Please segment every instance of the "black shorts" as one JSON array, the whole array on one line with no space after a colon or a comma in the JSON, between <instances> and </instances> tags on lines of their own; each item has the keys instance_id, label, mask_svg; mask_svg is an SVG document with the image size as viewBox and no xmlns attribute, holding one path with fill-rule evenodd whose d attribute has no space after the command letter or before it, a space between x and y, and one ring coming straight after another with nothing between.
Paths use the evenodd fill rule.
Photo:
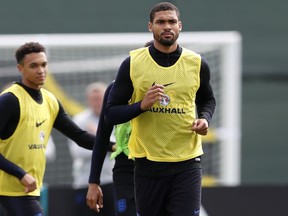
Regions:
<instances>
[{"instance_id":1,"label":"black shorts","mask_svg":"<svg viewBox=\"0 0 288 216\"><path fill-rule=\"evenodd\" d=\"M201 198L201 189L202 169L198 167L194 167L189 170L179 172L172 175L164 176L161 177L157 176L144 176L137 173L135 174L135 178L137 210L138 215L143 216L199 216L200 212Z\"/></svg>"},{"instance_id":2,"label":"black shorts","mask_svg":"<svg viewBox=\"0 0 288 216\"><path fill-rule=\"evenodd\" d=\"M7 216L44 216L44 212L42 207L41 207L38 196L19 196L15 197L7 196L0 196L0 203L4 209L5 211Z\"/></svg>"},{"instance_id":3,"label":"black shorts","mask_svg":"<svg viewBox=\"0 0 288 216\"><path fill-rule=\"evenodd\" d=\"M124 153L120 153L115 159L115 165L113 169L113 181L115 192L116 201L115 199L115 205L117 216L136 216L136 206L135 202L134 183L134 161L127 158L127 157Z\"/></svg>"}]
</instances>

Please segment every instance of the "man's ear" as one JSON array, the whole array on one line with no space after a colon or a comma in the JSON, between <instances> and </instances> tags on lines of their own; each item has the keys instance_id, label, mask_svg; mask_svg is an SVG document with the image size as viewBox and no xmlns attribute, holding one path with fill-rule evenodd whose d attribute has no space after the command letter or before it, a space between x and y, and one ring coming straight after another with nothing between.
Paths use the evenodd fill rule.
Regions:
<instances>
[{"instance_id":1,"label":"man's ear","mask_svg":"<svg viewBox=\"0 0 288 216\"><path fill-rule=\"evenodd\" d=\"M183 22L179 21L179 31L182 31L182 23Z\"/></svg>"},{"instance_id":2,"label":"man's ear","mask_svg":"<svg viewBox=\"0 0 288 216\"><path fill-rule=\"evenodd\" d=\"M148 28L149 32L152 32L152 23L150 22L148 22Z\"/></svg>"},{"instance_id":3,"label":"man's ear","mask_svg":"<svg viewBox=\"0 0 288 216\"><path fill-rule=\"evenodd\" d=\"M18 71L22 74L23 72L23 65L21 64L17 64Z\"/></svg>"}]
</instances>

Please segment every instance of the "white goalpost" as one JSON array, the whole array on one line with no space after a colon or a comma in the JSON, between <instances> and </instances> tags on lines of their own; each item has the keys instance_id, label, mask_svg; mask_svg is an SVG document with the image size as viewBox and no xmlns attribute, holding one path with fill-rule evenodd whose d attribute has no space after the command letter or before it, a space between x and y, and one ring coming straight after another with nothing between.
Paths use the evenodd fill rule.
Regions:
<instances>
[{"instance_id":1,"label":"white goalpost","mask_svg":"<svg viewBox=\"0 0 288 216\"><path fill-rule=\"evenodd\" d=\"M114 79L121 63L128 55L130 50L143 46L147 42L153 39L151 33L96 33L94 34L48 34L0 35L0 88L9 82L19 80L19 74L16 69L15 51L22 43L33 41L42 43L47 48L49 72L52 77L47 81L47 88L57 95L64 95L63 104L64 108L72 115L78 112L75 105L84 106L84 88L92 81L102 81L109 83ZM217 105L214 117L211 123L211 130L206 138L204 136L203 176L203 186L215 186L219 185L236 186L240 184L241 174L241 102L242 40L241 35L234 31L224 32L181 32L178 42L182 46L199 53L207 59L211 68L211 81L215 94ZM57 149L57 161L47 165L45 178L48 184L67 184L71 179L71 159L66 145L59 145L61 149ZM68 142L65 138L53 131L54 142ZM54 174L49 175L49 171Z\"/></svg>"}]
</instances>

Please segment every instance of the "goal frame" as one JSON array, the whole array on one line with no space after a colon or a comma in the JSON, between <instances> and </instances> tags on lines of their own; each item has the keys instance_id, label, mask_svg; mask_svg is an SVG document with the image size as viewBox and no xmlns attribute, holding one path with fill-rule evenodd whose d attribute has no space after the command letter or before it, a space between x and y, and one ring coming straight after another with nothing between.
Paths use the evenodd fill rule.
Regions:
<instances>
[{"instance_id":1,"label":"goal frame","mask_svg":"<svg viewBox=\"0 0 288 216\"><path fill-rule=\"evenodd\" d=\"M216 109L220 109L220 111L225 118L220 119L221 128L216 129L216 135L221 143L221 166L219 184L227 186L236 186L241 184L241 177L241 83L242 61L242 39L240 33L235 31L199 32L184 32L180 33L178 41L180 45L191 44L196 44L208 48L217 45L220 50L220 70L222 79L221 82L221 94L224 99L221 104L217 104ZM48 47L55 47L82 46L82 47L89 46L122 46L126 44L141 46L146 42L152 39L152 33L139 33L103 33L81 34L46 34L0 35L0 53L3 48L16 48L26 42L35 41L39 42ZM0 77L5 75L5 69L0 73ZM51 73L56 73L56 71L51 70Z\"/></svg>"}]
</instances>

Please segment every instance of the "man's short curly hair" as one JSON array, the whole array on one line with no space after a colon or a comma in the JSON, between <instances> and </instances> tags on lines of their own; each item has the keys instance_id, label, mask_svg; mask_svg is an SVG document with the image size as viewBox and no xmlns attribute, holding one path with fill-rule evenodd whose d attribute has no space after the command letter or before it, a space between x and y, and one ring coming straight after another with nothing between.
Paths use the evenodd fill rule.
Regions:
<instances>
[{"instance_id":1,"label":"man's short curly hair","mask_svg":"<svg viewBox=\"0 0 288 216\"><path fill-rule=\"evenodd\" d=\"M162 2L160 3L159 3L153 6L153 7L150 12L150 22L152 23L154 20L156 11L157 12L170 10L171 11L175 11L179 21L180 19L180 12L178 8L176 6L169 2Z\"/></svg>"},{"instance_id":2,"label":"man's short curly hair","mask_svg":"<svg viewBox=\"0 0 288 216\"><path fill-rule=\"evenodd\" d=\"M42 52L46 53L46 51L45 47L41 44L37 42L29 42L24 44L17 49L15 54L16 60L18 64L22 63L23 59L24 59L25 55L32 53L37 53Z\"/></svg>"}]
</instances>

